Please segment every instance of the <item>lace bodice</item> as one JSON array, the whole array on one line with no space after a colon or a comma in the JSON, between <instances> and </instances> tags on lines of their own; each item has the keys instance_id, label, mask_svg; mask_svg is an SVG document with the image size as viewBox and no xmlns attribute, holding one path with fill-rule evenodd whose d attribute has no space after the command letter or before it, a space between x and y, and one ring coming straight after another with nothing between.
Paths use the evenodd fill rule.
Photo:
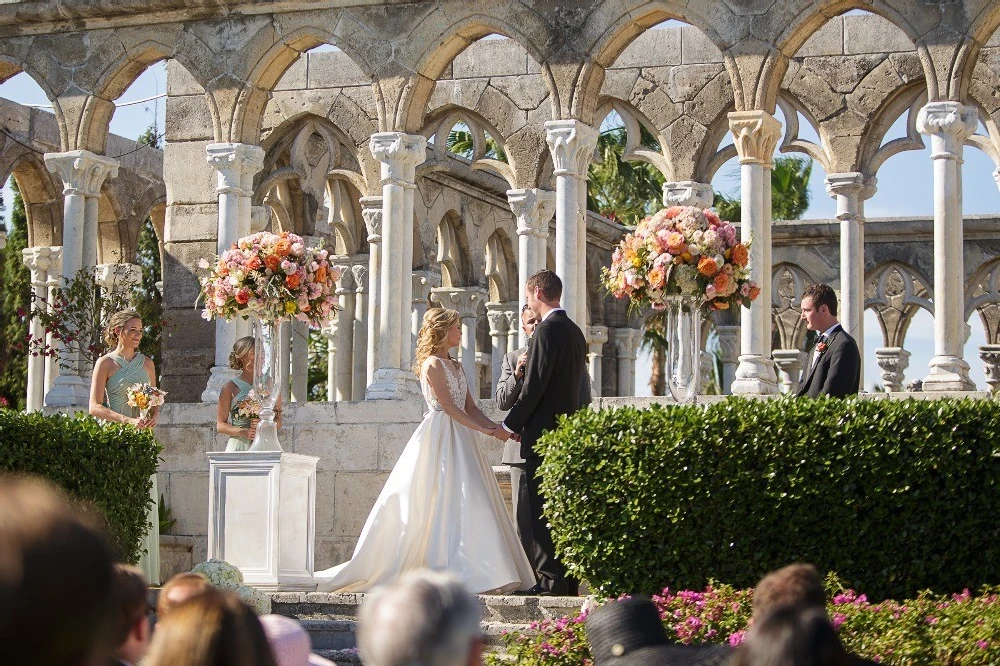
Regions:
<instances>
[{"instance_id":1,"label":"lace bodice","mask_svg":"<svg viewBox=\"0 0 1000 666\"><path fill-rule=\"evenodd\" d=\"M444 362L444 369L450 395L453 403L460 408L464 407L467 391L467 381L463 372L459 369L454 368L454 364L450 362ZM420 381L424 398L430 410L442 411L442 407L427 379L427 367L434 357L424 360L421 372Z\"/></svg>"}]
</instances>

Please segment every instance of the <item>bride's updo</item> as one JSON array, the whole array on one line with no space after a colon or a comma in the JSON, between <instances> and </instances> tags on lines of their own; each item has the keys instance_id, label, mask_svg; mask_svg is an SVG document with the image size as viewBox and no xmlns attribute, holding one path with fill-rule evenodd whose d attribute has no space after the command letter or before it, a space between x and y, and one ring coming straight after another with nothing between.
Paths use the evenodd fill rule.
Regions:
<instances>
[{"instance_id":1,"label":"bride's updo","mask_svg":"<svg viewBox=\"0 0 1000 666\"><path fill-rule=\"evenodd\" d=\"M449 330L460 320L459 313L455 310L443 308L430 308L424 315L417 339L415 356L412 371L419 376L425 360L430 357L446 338Z\"/></svg>"}]
</instances>

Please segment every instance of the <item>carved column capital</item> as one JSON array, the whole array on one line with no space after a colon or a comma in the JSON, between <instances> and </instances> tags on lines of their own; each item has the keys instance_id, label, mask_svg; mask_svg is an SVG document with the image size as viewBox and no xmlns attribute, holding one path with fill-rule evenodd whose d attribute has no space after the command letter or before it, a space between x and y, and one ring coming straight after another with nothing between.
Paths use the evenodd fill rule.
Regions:
<instances>
[{"instance_id":1,"label":"carved column capital","mask_svg":"<svg viewBox=\"0 0 1000 666\"><path fill-rule=\"evenodd\" d=\"M877 364L882 371L882 379L885 390L891 392L899 392L903 391L904 372L908 365L911 353L900 347L891 347L889 348L879 348L875 349L876 360Z\"/></svg>"},{"instance_id":2,"label":"carved column capital","mask_svg":"<svg viewBox=\"0 0 1000 666\"><path fill-rule=\"evenodd\" d=\"M31 273L31 280L33 285L45 285L50 271L53 266L53 247L41 246L39 247L30 247L22 250L22 260L24 265L28 268Z\"/></svg>"},{"instance_id":3,"label":"carved column capital","mask_svg":"<svg viewBox=\"0 0 1000 666\"><path fill-rule=\"evenodd\" d=\"M737 363L740 352L740 337L741 327L738 325L717 325L716 329L723 363Z\"/></svg>"},{"instance_id":4,"label":"carved column capital","mask_svg":"<svg viewBox=\"0 0 1000 666\"><path fill-rule=\"evenodd\" d=\"M602 353L602 349L609 339L609 329L604 326L587 326L587 335L588 351L590 355L600 356Z\"/></svg>"},{"instance_id":5,"label":"carved column capital","mask_svg":"<svg viewBox=\"0 0 1000 666\"><path fill-rule=\"evenodd\" d=\"M676 182L665 182L662 188L663 202L664 206L695 206L699 208L710 208L714 202L714 191L711 184L692 181L678 181Z\"/></svg>"},{"instance_id":6,"label":"carved column capital","mask_svg":"<svg viewBox=\"0 0 1000 666\"><path fill-rule=\"evenodd\" d=\"M480 306L488 299L488 291L478 287L463 287L459 288L443 287L431 288L433 300L443 306L457 310L462 319L477 318Z\"/></svg>"},{"instance_id":7,"label":"carved column capital","mask_svg":"<svg viewBox=\"0 0 1000 666\"><path fill-rule=\"evenodd\" d=\"M916 124L920 133L930 135L939 140L932 142L932 159L960 159L964 142L967 137L975 133L978 122L978 110L973 106L969 106L953 101L928 102L918 113Z\"/></svg>"},{"instance_id":8,"label":"carved column capital","mask_svg":"<svg viewBox=\"0 0 1000 666\"><path fill-rule=\"evenodd\" d=\"M366 294L368 291L368 281L369 269L368 265L356 264L350 267L352 272L357 294Z\"/></svg>"},{"instance_id":9,"label":"carved column capital","mask_svg":"<svg viewBox=\"0 0 1000 666\"><path fill-rule=\"evenodd\" d=\"M516 230L518 235L530 235L542 238L548 237L549 222L554 214L556 205L554 192L538 188L531 189L507 190L507 197L510 208L517 219L517 225Z\"/></svg>"},{"instance_id":10,"label":"carved column capital","mask_svg":"<svg viewBox=\"0 0 1000 666\"><path fill-rule=\"evenodd\" d=\"M419 302L426 303L428 302L433 289L440 286L441 282L441 278L440 274L430 271L414 271L411 276L412 284L412 298L415 303Z\"/></svg>"},{"instance_id":11,"label":"carved column capital","mask_svg":"<svg viewBox=\"0 0 1000 666\"><path fill-rule=\"evenodd\" d=\"M578 120L554 120L545 122L546 138L552 156L555 176L567 174L585 179L592 154L597 147L598 131L594 128Z\"/></svg>"},{"instance_id":12,"label":"carved column capital","mask_svg":"<svg viewBox=\"0 0 1000 666\"><path fill-rule=\"evenodd\" d=\"M989 387L991 392L995 394L1000 392L1000 344L993 344L979 346L980 357L984 365L985 380Z\"/></svg>"},{"instance_id":13,"label":"carved column capital","mask_svg":"<svg viewBox=\"0 0 1000 666\"><path fill-rule=\"evenodd\" d=\"M486 304L487 312L487 318L489 326L489 335L492 337L506 336L510 329L511 321L508 317L508 311L505 310L505 304L497 302L491 302Z\"/></svg>"},{"instance_id":14,"label":"carved column capital","mask_svg":"<svg viewBox=\"0 0 1000 666\"><path fill-rule=\"evenodd\" d=\"M741 164L762 164L769 168L772 163L774 150L781 136L781 123L768 112L757 110L752 111L730 112L728 115L729 123Z\"/></svg>"},{"instance_id":15,"label":"carved column capital","mask_svg":"<svg viewBox=\"0 0 1000 666\"><path fill-rule=\"evenodd\" d=\"M269 224L271 217L271 207L267 205L251 206L250 233L257 233L263 231Z\"/></svg>"},{"instance_id":16,"label":"carved column capital","mask_svg":"<svg viewBox=\"0 0 1000 666\"><path fill-rule=\"evenodd\" d=\"M95 282L104 290L109 290L114 288L116 284L123 282L132 284L136 284L141 280L142 270L140 266L133 264L121 263L119 264L101 264L94 267Z\"/></svg>"},{"instance_id":17,"label":"carved column capital","mask_svg":"<svg viewBox=\"0 0 1000 666\"><path fill-rule=\"evenodd\" d=\"M421 135L416 135L399 132L382 132L374 134L370 137L369 146L372 155L383 164L382 185L390 183L414 189L415 171L416 166L425 160L426 152L426 138Z\"/></svg>"},{"instance_id":18,"label":"carved column capital","mask_svg":"<svg viewBox=\"0 0 1000 666\"><path fill-rule=\"evenodd\" d=\"M78 150L60 153L45 153L44 158L46 169L60 177L64 185L64 195L78 194L93 198L99 197L102 185L108 177L116 178L120 164L117 160L87 151Z\"/></svg>"},{"instance_id":19,"label":"carved column capital","mask_svg":"<svg viewBox=\"0 0 1000 666\"><path fill-rule=\"evenodd\" d=\"M642 331L632 328L614 328L614 342L617 358L622 359L635 360L638 348L642 339Z\"/></svg>"},{"instance_id":20,"label":"carved column capital","mask_svg":"<svg viewBox=\"0 0 1000 666\"><path fill-rule=\"evenodd\" d=\"M206 161L217 171L218 175L216 193L221 194L235 194L239 196L251 196L252 177L263 168L265 152L260 146L240 143L213 143L206 146Z\"/></svg>"},{"instance_id":21,"label":"carved column capital","mask_svg":"<svg viewBox=\"0 0 1000 666\"><path fill-rule=\"evenodd\" d=\"M371 196L369 197L362 197L359 199L362 209L362 214L368 235L367 239L369 243L376 244L381 242L383 208L383 196Z\"/></svg>"}]
</instances>

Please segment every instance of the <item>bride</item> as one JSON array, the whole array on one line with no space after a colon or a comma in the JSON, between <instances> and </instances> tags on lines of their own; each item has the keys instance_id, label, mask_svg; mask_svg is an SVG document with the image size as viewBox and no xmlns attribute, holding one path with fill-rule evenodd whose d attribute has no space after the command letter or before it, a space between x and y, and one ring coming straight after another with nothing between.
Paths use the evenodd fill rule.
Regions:
<instances>
[{"instance_id":1,"label":"bride","mask_svg":"<svg viewBox=\"0 0 1000 666\"><path fill-rule=\"evenodd\" d=\"M320 591L360 592L393 581L408 570L423 568L449 571L457 575L471 592L502 592L530 588L536 579L511 522L492 471L481 448L478 433L492 434L498 426L481 412L469 392L462 368L447 352L461 341L459 313L451 309L433 308L426 311L418 337L414 366L429 410L404 449L368 517L351 561L314 574Z\"/></svg>"}]
</instances>

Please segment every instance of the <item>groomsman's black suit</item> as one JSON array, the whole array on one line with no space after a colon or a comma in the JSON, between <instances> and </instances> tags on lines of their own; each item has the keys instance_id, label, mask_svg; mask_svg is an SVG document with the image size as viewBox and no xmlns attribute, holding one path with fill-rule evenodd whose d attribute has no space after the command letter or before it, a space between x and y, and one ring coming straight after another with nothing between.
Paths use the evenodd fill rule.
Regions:
<instances>
[{"instance_id":1,"label":"groomsman's black suit","mask_svg":"<svg viewBox=\"0 0 1000 666\"><path fill-rule=\"evenodd\" d=\"M531 521L531 547L526 551L540 578L539 586L554 594L576 594L576 582L567 579L563 565L556 559L549 529L542 515L543 500L540 494L537 473L541 460L533 447L544 431L554 429L558 415L574 413L582 407L581 383L584 375L587 350L586 340L580 328L570 320L563 309L551 311L535 330L529 349L524 381L517 400L504 421L504 427L521 435L521 442L515 447L512 439L504 453L504 461L523 460L523 472L527 482L527 498Z\"/></svg>"},{"instance_id":2,"label":"groomsman's black suit","mask_svg":"<svg viewBox=\"0 0 1000 666\"><path fill-rule=\"evenodd\" d=\"M800 397L806 396L814 398L824 395L836 397L844 397L857 394L860 387L861 361L859 349L855 341L838 323L823 342L828 346L815 362L815 347L808 357L809 367L804 381L796 396Z\"/></svg>"}]
</instances>

